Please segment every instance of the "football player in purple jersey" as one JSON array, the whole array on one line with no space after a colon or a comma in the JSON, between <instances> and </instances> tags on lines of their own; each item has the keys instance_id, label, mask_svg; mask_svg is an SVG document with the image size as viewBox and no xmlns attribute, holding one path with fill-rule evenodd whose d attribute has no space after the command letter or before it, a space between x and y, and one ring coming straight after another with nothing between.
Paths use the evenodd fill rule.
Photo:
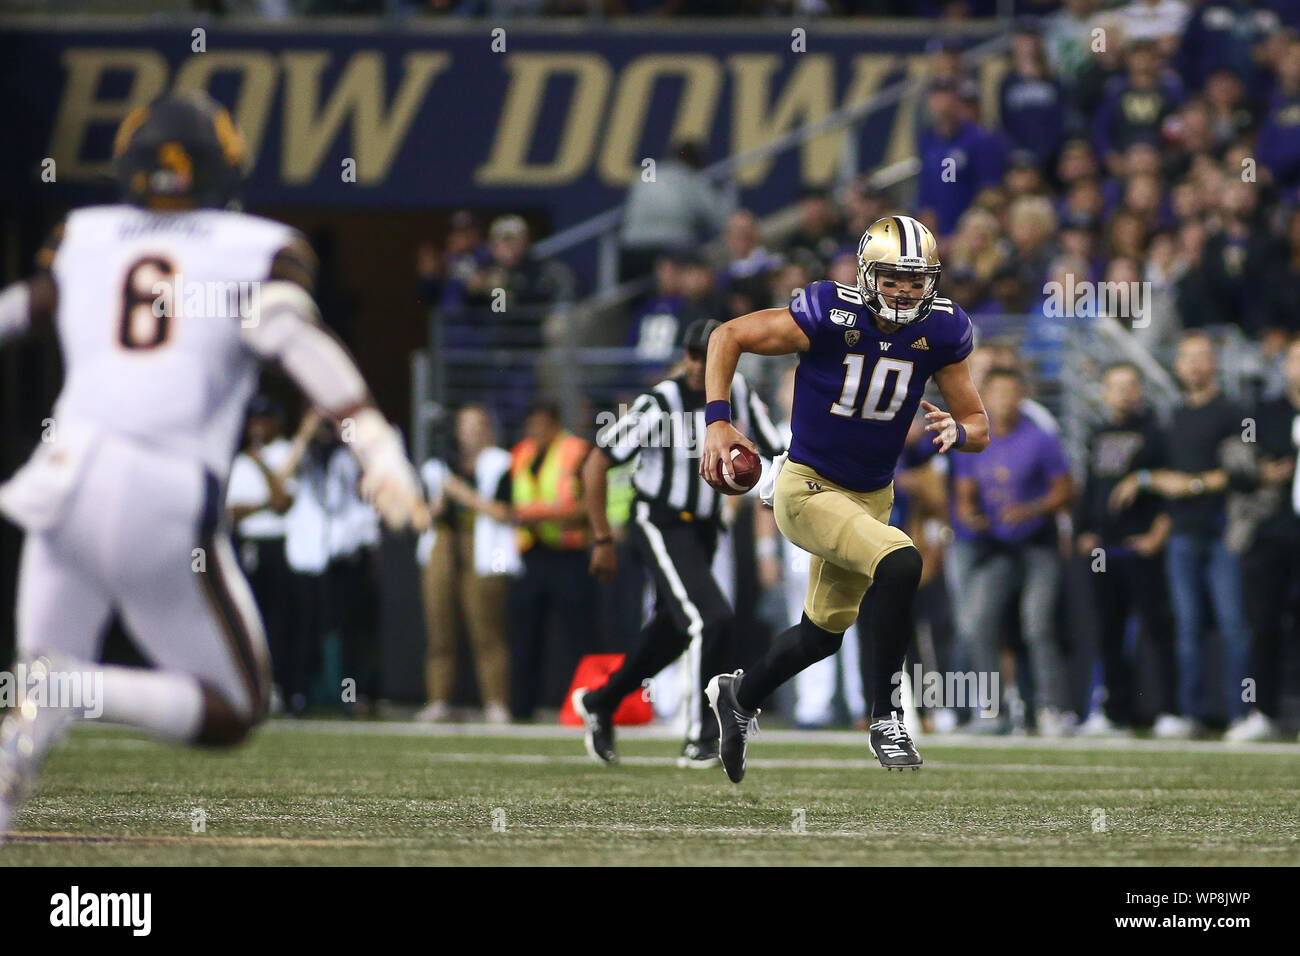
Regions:
<instances>
[{"instance_id":1,"label":"football player in purple jersey","mask_svg":"<svg viewBox=\"0 0 1300 956\"><path fill-rule=\"evenodd\" d=\"M870 747L885 768L920 767L921 759L902 721L897 677L903 666L913 602L923 559L905 532L888 524L893 498L893 473L918 406L924 406L927 431L938 451L980 452L988 445L989 421L965 361L974 341L967 313L950 300L937 297L940 263L935 238L923 224L907 216L876 220L860 239L857 287L821 280L796 293L789 307L760 310L724 323L710 338L706 365L707 431L699 472L715 484L729 471L731 446L753 444L732 425L727 397L740 354L799 354L788 459L768 479L777 524L784 537L811 554L809 586L801 622L778 637L766 655L746 670L714 676L706 692L722 727L720 755L729 779L738 783L744 775L747 741L762 701L786 680L837 650L869 587L874 595L869 632L874 669ZM928 379L934 378L948 411L921 400Z\"/></svg>"}]
</instances>

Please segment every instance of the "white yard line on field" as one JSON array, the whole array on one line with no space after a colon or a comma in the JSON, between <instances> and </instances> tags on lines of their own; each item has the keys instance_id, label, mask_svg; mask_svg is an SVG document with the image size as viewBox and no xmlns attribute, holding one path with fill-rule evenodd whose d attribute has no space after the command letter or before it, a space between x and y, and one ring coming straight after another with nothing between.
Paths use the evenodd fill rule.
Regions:
<instances>
[{"instance_id":1,"label":"white yard line on field","mask_svg":"<svg viewBox=\"0 0 1300 956\"><path fill-rule=\"evenodd\" d=\"M1173 741L1132 738L1104 739L1079 737L1047 738L1028 736L977 736L961 734L917 735L920 746L990 750L1045 750L1078 751L1231 753L1300 757L1300 746L1290 742L1228 743L1220 741ZM438 738L549 739L580 740L581 728L552 725L495 725L472 723L433 724L391 721L310 720L272 720L260 732L289 733L320 731L328 733L395 736L425 736ZM760 743L866 746L865 732L842 730L764 730ZM681 740L681 732L670 726L657 724L632 727L619 727L617 732L620 740Z\"/></svg>"},{"instance_id":2,"label":"white yard line on field","mask_svg":"<svg viewBox=\"0 0 1300 956\"><path fill-rule=\"evenodd\" d=\"M417 762L546 765L573 765L598 766L590 757L579 754L570 755L514 754L464 752L460 753L435 753L414 755ZM1148 768L1097 765L999 764L967 764L927 760L922 769L951 770L984 770L1014 772L1081 772L1146 773ZM778 769L833 770L883 770L874 758L751 758L746 763L751 767ZM631 766L676 767L676 757L622 756L619 764ZM713 768L712 773L719 773L721 768ZM1162 771L1181 769L1164 767ZM701 768L690 768L696 773Z\"/></svg>"}]
</instances>

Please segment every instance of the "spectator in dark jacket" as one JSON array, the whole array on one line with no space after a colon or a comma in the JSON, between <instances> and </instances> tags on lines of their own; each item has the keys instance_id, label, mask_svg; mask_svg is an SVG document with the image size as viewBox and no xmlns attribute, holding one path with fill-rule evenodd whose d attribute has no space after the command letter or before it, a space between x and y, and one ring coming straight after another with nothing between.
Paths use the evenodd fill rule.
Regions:
<instances>
[{"instance_id":1,"label":"spectator in dark jacket","mask_svg":"<svg viewBox=\"0 0 1300 956\"><path fill-rule=\"evenodd\" d=\"M1012 38L1012 66L1001 82L999 93L1001 125L1014 147L1031 151L1041 163L1047 163L1053 158L1064 140L1066 111L1064 91L1060 82L1051 75L1036 22L1019 24Z\"/></svg>"},{"instance_id":2,"label":"spectator in dark jacket","mask_svg":"<svg viewBox=\"0 0 1300 956\"><path fill-rule=\"evenodd\" d=\"M1256 426L1254 471L1240 486L1255 493L1260 512L1254 518L1254 534L1242 559L1246 609L1255 639L1252 674L1257 681L1256 706L1248 716L1228 731L1228 740L1254 740L1276 738L1285 688L1287 652L1300 648L1300 482L1297 478L1297 465L1300 454L1300 338L1290 340L1284 359L1286 386L1283 396L1261 403L1251 416Z\"/></svg>"},{"instance_id":3,"label":"spectator in dark jacket","mask_svg":"<svg viewBox=\"0 0 1300 956\"><path fill-rule=\"evenodd\" d=\"M1300 210L1292 212L1288 220L1285 240L1278 257L1278 270L1270 276L1266 288L1268 306L1263 319L1266 351L1270 351L1268 339L1273 335L1289 337L1300 332L1300 317L1295 304L1300 301Z\"/></svg>"},{"instance_id":4,"label":"spectator in dark jacket","mask_svg":"<svg viewBox=\"0 0 1300 956\"><path fill-rule=\"evenodd\" d=\"M1129 507L1113 512L1108 501L1116 485L1128 473L1157 466L1161 457L1159 424L1143 405L1142 377L1133 365L1121 362L1105 369L1101 395L1109 418L1089 435L1084 488L1075 515L1078 552L1089 560L1098 616L1105 696L1104 711L1092 713L1080 729L1086 736L1120 733L1151 716L1163 727L1167 714L1176 713L1176 684L1172 620L1161 560L1170 525L1163 498L1142 491ZM1144 694L1138 684L1136 663L1124 652L1129 622L1135 615L1142 621L1146 643L1156 660L1160 686L1155 694ZM1138 713L1141 698L1151 709L1145 714Z\"/></svg>"},{"instance_id":5,"label":"spectator in dark jacket","mask_svg":"<svg viewBox=\"0 0 1300 956\"><path fill-rule=\"evenodd\" d=\"M503 309L524 306L548 305L571 298L574 292L572 277L560 262L538 260L530 255L531 247L528 226L521 216L510 215L498 218L491 225L488 245L490 259L476 270L466 282L465 301L470 306L496 306L499 292L504 292Z\"/></svg>"},{"instance_id":6,"label":"spectator in dark jacket","mask_svg":"<svg viewBox=\"0 0 1300 956\"><path fill-rule=\"evenodd\" d=\"M1268 320L1267 289L1277 271L1277 249L1266 229L1261 226L1257 208L1258 186L1228 177L1225 183L1221 206L1224 222L1223 229L1208 238L1205 247L1203 264L1208 300L1198 316L1184 317L1184 325L1193 326L1227 323L1236 324L1247 334L1256 335Z\"/></svg>"},{"instance_id":7,"label":"spectator in dark jacket","mask_svg":"<svg viewBox=\"0 0 1300 956\"><path fill-rule=\"evenodd\" d=\"M829 263L841 247L842 224L828 191L821 188L812 188L805 191L799 203L799 224L795 232L788 237L785 244L792 258L803 252L811 254L824 265Z\"/></svg>"},{"instance_id":8,"label":"spectator in dark jacket","mask_svg":"<svg viewBox=\"0 0 1300 956\"><path fill-rule=\"evenodd\" d=\"M1282 28L1277 13L1264 9L1254 0L1217 0L1213 3L1204 3L1191 14L1182 36L1175 63L1183 81L1189 88L1198 85L1216 70L1228 70L1239 76L1256 81L1253 48L1258 41Z\"/></svg>"},{"instance_id":9,"label":"spectator in dark jacket","mask_svg":"<svg viewBox=\"0 0 1300 956\"><path fill-rule=\"evenodd\" d=\"M1165 120L1178 109L1183 99L1182 85L1175 74L1163 68L1155 45L1147 40L1130 44L1125 57L1127 72L1123 78L1111 80L1094 121L1094 148L1114 174L1120 172L1121 154L1137 141L1155 142L1159 140Z\"/></svg>"}]
</instances>

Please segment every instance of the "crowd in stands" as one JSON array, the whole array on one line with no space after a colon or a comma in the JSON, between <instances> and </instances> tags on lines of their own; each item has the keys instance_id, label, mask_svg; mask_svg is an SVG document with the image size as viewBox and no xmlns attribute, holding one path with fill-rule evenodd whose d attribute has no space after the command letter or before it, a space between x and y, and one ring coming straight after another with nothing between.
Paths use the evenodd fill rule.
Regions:
<instances>
[{"instance_id":1,"label":"crowd in stands","mask_svg":"<svg viewBox=\"0 0 1300 956\"><path fill-rule=\"evenodd\" d=\"M1294 727L1300 605L1300 170L1300 20L1290 4L1139 2L1106 8L1097 0L1071 0L1044 18L1017 20L993 112L987 112L958 42L938 41L918 132L920 171L913 200L861 178L842 191L808 189L783 236L770 240L756 217L702 179L702 145L678 142L658 166L658 186L637 183L629 193L621 236L620 275L652 286L625 316L630 396L660 376L678 359L680 332L696 318L725 318L789 302L791 293L822 277L857 285L856 245L865 227L884 214L916 214L938 236L944 268L940 290L971 314L979 344L970 361L993 423L993 443L985 455L936 459L914 440L900 466L898 520L924 548L928 571L919 611L917 655L931 668L999 672L1007 704L998 715L930 713L941 730L962 722L973 731L1126 734L1139 727L1168 738L1225 728L1234 739L1269 738ZM489 410L472 408L460 444L434 471L458 480L426 479L442 533L458 528L458 545L426 550L429 601L459 602L479 663L480 696L494 719L528 719L547 694L536 686L547 615L557 615L565 666L583 652L620 649L635 630L564 554L531 577L518 546L582 554L587 546L577 505L578 446L594 435L593 418L564 422L553 407L536 405L523 434L504 434ZM422 300L450 312L489 305L496 290L542 308L571 298L577 290L565 267L529 256L529 226L519 216L498 217L488 225L458 212L444 246L419 249ZM1072 455L1053 415L1033 394L1060 374L1063 325L1114 318L1153 365L1114 361L1096 372L1100 413ZM798 566L750 544L730 554L724 575L748 563L781 620ZM1098 299L1094 312L1062 315L1059 289L1141 282L1146 308ZM791 362L747 359L741 370L780 409ZM1221 343L1237 340L1255 372L1250 390L1225 390ZM457 349L494 345L490 323L450 324L444 333ZM431 663L428 720L448 717L452 687ZM1158 362L1182 392L1175 408L1157 408L1150 372ZM429 615L431 662L448 658L447 622ZM504 599L490 586L452 584L448 561L464 575L511 580ZM829 719L825 705L789 707L812 725ZM1074 646L1082 618L1095 637L1096 655ZM500 463L494 478L477 470L487 447ZM747 498L735 521L757 520Z\"/></svg>"}]
</instances>

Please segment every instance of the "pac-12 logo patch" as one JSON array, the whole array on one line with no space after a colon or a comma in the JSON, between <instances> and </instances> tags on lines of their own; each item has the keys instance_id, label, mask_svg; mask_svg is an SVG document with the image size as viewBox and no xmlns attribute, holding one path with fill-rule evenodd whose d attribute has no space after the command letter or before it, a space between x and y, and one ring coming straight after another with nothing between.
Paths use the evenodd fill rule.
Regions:
<instances>
[{"instance_id":1,"label":"pac-12 logo patch","mask_svg":"<svg viewBox=\"0 0 1300 956\"><path fill-rule=\"evenodd\" d=\"M830 320L835 324L846 327L850 327L856 324L856 314L850 311L839 309L831 309L829 313Z\"/></svg>"},{"instance_id":2,"label":"pac-12 logo patch","mask_svg":"<svg viewBox=\"0 0 1300 956\"><path fill-rule=\"evenodd\" d=\"M845 342L846 346L853 347L859 342L861 334L859 330L846 330L844 334Z\"/></svg>"}]
</instances>

